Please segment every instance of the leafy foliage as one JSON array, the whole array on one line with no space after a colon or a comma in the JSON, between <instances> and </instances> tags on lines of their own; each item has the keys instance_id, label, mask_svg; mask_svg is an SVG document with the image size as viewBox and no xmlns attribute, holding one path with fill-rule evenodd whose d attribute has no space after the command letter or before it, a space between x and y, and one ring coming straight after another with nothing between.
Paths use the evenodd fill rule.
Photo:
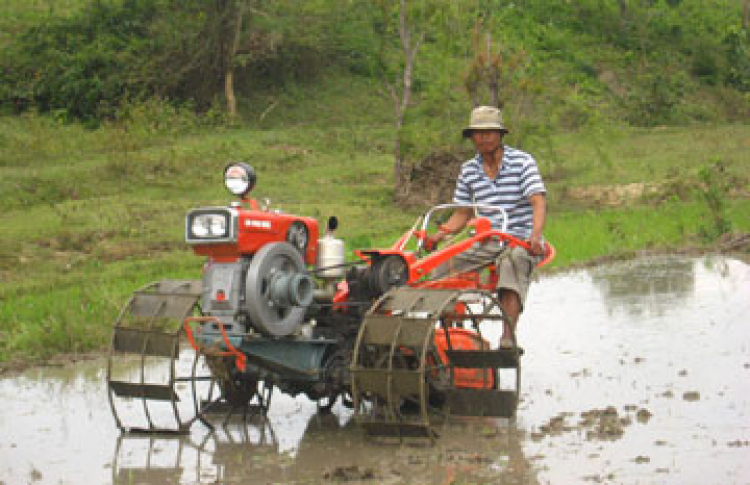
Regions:
<instances>
[{"instance_id":1,"label":"leafy foliage","mask_svg":"<svg viewBox=\"0 0 750 485\"><path fill-rule=\"evenodd\" d=\"M750 29L746 28L742 29L736 27L730 28L723 40L724 45L727 53L727 67L726 82L730 85L745 93L750 92Z\"/></svg>"},{"instance_id":2,"label":"leafy foliage","mask_svg":"<svg viewBox=\"0 0 750 485\"><path fill-rule=\"evenodd\" d=\"M2 97L15 103L16 110L31 104L44 111L61 111L63 115L80 118L89 118L99 114L100 103L145 94L147 88L133 75L145 69L143 64L150 55L148 38L151 24L156 12L155 5L149 2L128 1L111 7L98 2L91 2L78 14L70 18L52 17L31 26L12 43L3 58L3 70L7 82L2 84Z\"/></svg>"},{"instance_id":3,"label":"leafy foliage","mask_svg":"<svg viewBox=\"0 0 750 485\"><path fill-rule=\"evenodd\" d=\"M197 109L208 109L222 89L229 32L236 3L254 4L234 62L246 81L242 89L309 78L329 64L329 57L362 70L363 61L350 54L347 44L353 44L351 28L336 28L336 11L324 8L325 2L306 2L298 8L297 2L214 0L91 0L79 11L67 17L51 15L38 17L9 44L0 57L0 67L4 81L0 83L0 99L16 113L32 107L44 112L56 113L65 118L96 120L113 116L121 102L127 100L143 100L154 95L180 103L191 101Z\"/></svg>"},{"instance_id":4,"label":"leafy foliage","mask_svg":"<svg viewBox=\"0 0 750 485\"><path fill-rule=\"evenodd\" d=\"M732 225L727 208L728 204L727 195L734 184L727 172L727 164L721 159L713 160L701 168L699 172L699 177L702 183L698 185L696 190L700 198L705 204L708 212L706 225L701 225L700 232L707 240L714 240L731 231Z\"/></svg>"},{"instance_id":5,"label":"leafy foliage","mask_svg":"<svg viewBox=\"0 0 750 485\"><path fill-rule=\"evenodd\" d=\"M445 126L463 118L471 102L467 87L472 82L469 66L479 55L476 34L492 37L494 67L501 70L506 112L513 123L523 127L519 136L551 127L575 128L605 119L645 126L726 117L742 118L748 114L750 83L750 34L739 3L732 0L412 0L407 4L424 37L414 73L414 113L407 115L412 121ZM224 92L223 79L229 63L233 69L241 108L264 91L275 92L319 79L321 72L337 71L346 76L362 76L381 84L397 75L403 62L398 51L398 1L390 0L66 0L48 11L13 0L10 20L0 21L5 31L13 33L0 36L0 102L14 113L32 108L64 118L81 118L95 122L114 115L122 101L156 97L180 104L190 101L195 109L208 110ZM227 55L239 7L245 12L235 57ZM426 146L405 132L403 146ZM741 95L705 95L714 88L736 92ZM711 105L700 109L685 105Z\"/></svg>"}]
</instances>

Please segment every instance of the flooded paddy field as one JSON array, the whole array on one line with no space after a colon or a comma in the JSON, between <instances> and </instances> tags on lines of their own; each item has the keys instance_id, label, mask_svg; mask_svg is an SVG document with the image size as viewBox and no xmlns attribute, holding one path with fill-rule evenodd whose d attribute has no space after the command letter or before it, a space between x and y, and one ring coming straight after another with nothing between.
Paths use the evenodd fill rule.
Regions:
<instances>
[{"instance_id":1,"label":"flooded paddy field","mask_svg":"<svg viewBox=\"0 0 750 485\"><path fill-rule=\"evenodd\" d=\"M543 277L533 285L519 329L519 342L527 350L522 362L522 398L517 419L456 418L440 426L437 443L372 441L363 435L348 409L336 404L331 415L318 414L315 402L275 394L268 418L232 419L212 432L197 422L187 437L121 435L111 415L107 399L104 361L91 361L64 367L37 368L0 378L0 483L93 483L438 483L702 483L750 484L750 265L729 257L711 256L702 258L662 257L636 260Z\"/></svg>"}]
</instances>

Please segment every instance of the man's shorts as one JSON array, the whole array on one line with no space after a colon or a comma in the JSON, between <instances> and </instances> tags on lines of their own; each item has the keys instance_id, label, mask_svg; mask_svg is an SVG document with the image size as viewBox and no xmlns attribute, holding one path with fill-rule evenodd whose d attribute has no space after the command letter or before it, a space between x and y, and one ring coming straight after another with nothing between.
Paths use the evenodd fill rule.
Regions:
<instances>
[{"instance_id":1,"label":"man's shorts","mask_svg":"<svg viewBox=\"0 0 750 485\"><path fill-rule=\"evenodd\" d=\"M517 293L520 299L522 312L524 306L530 284L533 271L536 266L541 259L540 256L531 255L524 248L518 247L511 249L507 257L502 257L496 262L498 273L498 282L497 289L500 291L511 290Z\"/></svg>"},{"instance_id":2,"label":"man's shorts","mask_svg":"<svg viewBox=\"0 0 750 485\"><path fill-rule=\"evenodd\" d=\"M473 248L458 255L446 263L435 269L432 276L438 278L454 273L469 271L488 264L494 259L498 274L498 282L497 289L501 291L510 290L515 292L519 295L522 310L524 305L530 284L533 271L541 257L529 254L524 248L516 247L510 249L494 240L486 244L478 245Z\"/></svg>"}]
</instances>

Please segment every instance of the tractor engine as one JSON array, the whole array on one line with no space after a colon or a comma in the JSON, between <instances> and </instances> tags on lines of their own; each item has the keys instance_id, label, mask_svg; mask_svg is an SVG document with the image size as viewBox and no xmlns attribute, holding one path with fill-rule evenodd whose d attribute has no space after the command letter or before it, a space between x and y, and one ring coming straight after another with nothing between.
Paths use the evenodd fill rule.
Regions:
<instances>
[{"instance_id":1,"label":"tractor engine","mask_svg":"<svg viewBox=\"0 0 750 485\"><path fill-rule=\"evenodd\" d=\"M267 336L282 337L297 333L304 316L305 308L312 303L315 283L307 273L307 264L315 263L317 248L318 227L316 220L261 210L257 208L246 209L236 204L228 208L216 207L196 209L187 214L186 241L193 246L194 252L207 257L203 276L201 306L204 313L219 318L228 333L246 333L255 331Z\"/></svg>"},{"instance_id":2,"label":"tractor engine","mask_svg":"<svg viewBox=\"0 0 750 485\"><path fill-rule=\"evenodd\" d=\"M227 166L225 173L225 184L231 192L243 198L243 202L234 202L228 207L206 207L192 210L186 216L185 241L193 247L194 252L207 258L203 273L201 307L203 313L219 320L228 335L244 335L256 333L271 338L287 337L298 333L315 294L320 292L308 271L308 266L335 266L321 271L318 278L323 281L340 278L342 272L334 267L343 263L345 257L343 243L329 234L319 240L318 224L315 219L291 215L260 207L256 201L244 199L256 182L254 170L243 162Z\"/></svg>"}]
</instances>

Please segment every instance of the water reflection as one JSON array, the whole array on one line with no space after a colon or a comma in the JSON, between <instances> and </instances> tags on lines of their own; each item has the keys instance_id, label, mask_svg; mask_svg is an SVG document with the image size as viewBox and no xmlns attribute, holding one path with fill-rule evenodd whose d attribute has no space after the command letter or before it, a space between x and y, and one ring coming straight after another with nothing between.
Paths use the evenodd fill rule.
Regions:
<instances>
[{"instance_id":1,"label":"water reflection","mask_svg":"<svg viewBox=\"0 0 750 485\"><path fill-rule=\"evenodd\" d=\"M589 270L591 281L595 285L610 313L623 311L633 316L662 315L671 308L693 295L695 284L695 261L666 256L664 257L622 262Z\"/></svg>"},{"instance_id":2,"label":"water reflection","mask_svg":"<svg viewBox=\"0 0 750 485\"><path fill-rule=\"evenodd\" d=\"M215 482L226 478L234 457L239 453L257 456L263 454L274 456L278 454L278 444L269 420L260 416L255 416L247 420L220 424L211 432L197 431L188 436L122 434L117 437L114 455L112 462L112 483L123 484L152 483L190 483Z\"/></svg>"},{"instance_id":3,"label":"water reflection","mask_svg":"<svg viewBox=\"0 0 750 485\"><path fill-rule=\"evenodd\" d=\"M112 483L125 484L154 483L212 483L216 482L265 483L352 481L372 481L380 483L448 483L456 477L478 483L536 483L534 468L523 453L524 433L494 419L473 419L447 423L442 429L443 439L433 446L424 441L411 442L405 445L394 440L376 441L366 438L350 414L335 408L336 412L322 414L306 407L309 414L294 449L281 452L273 421L279 422L279 416L268 419L257 417L245 422L238 418L218 427L212 432L193 432L189 437L121 435L117 439L112 465ZM304 419L303 415L297 414L295 420Z\"/></svg>"}]
</instances>

